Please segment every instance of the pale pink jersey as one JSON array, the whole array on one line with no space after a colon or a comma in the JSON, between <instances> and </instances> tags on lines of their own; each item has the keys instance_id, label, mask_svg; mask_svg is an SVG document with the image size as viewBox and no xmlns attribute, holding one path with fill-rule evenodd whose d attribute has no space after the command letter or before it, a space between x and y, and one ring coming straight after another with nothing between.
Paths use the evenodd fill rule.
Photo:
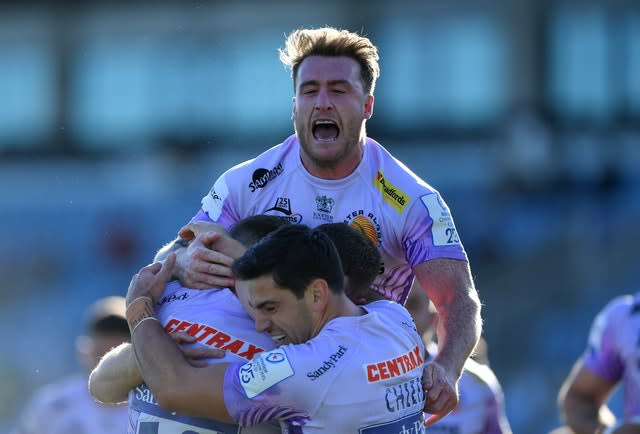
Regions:
<instances>
[{"instance_id":1,"label":"pale pink jersey","mask_svg":"<svg viewBox=\"0 0 640 434\"><path fill-rule=\"evenodd\" d=\"M610 382L621 383L624 393L624 418L628 420L640 420L640 375L640 292L634 295L629 295L617 297L607 304L594 320L590 331L588 347L583 356L584 366L588 369Z\"/></svg>"},{"instance_id":2,"label":"pale pink jersey","mask_svg":"<svg viewBox=\"0 0 640 434\"><path fill-rule=\"evenodd\" d=\"M181 332L189 334L197 338L196 346L225 349L225 358L211 359L210 363L245 362L253 359L258 353L275 347L274 340L264 333L258 333L255 329L255 323L244 310L236 296L228 289L195 290L183 287L176 281L167 284L164 292L156 306L156 314L167 333ZM223 423L209 419L189 417L171 412L159 407L151 391L146 385L142 384L131 391L129 395L129 434L182 434L187 433L210 434L273 434L281 432L277 425L262 424L247 430L235 425Z\"/></svg>"},{"instance_id":3,"label":"pale pink jersey","mask_svg":"<svg viewBox=\"0 0 640 434\"><path fill-rule=\"evenodd\" d=\"M410 315L404 307L394 302L383 300L363 306L367 313L360 316L346 316L334 318L325 325L318 335L303 344L287 345L260 354L249 363L231 365L225 375L225 403L230 415L242 426L250 426L256 423L275 418L283 421L283 433L352 433L371 434L404 433L418 434L424 432L422 412L425 396L422 386L424 345L416 330Z\"/></svg>"},{"instance_id":4,"label":"pale pink jersey","mask_svg":"<svg viewBox=\"0 0 640 434\"><path fill-rule=\"evenodd\" d=\"M506 416L504 405L504 396L499 382L490 367L478 363L469 358L466 363L459 382L459 404L452 412L442 419L426 428L426 433L435 434L447 434L451 433L462 434L511 434L511 429Z\"/></svg>"},{"instance_id":5,"label":"pale pink jersey","mask_svg":"<svg viewBox=\"0 0 640 434\"><path fill-rule=\"evenodd\" d=\"M21 416L20 424L13 434L120 434L126 432L127 426L127 405L105 405L97 403L89 393L87 376L78 374L46 386L35 394L30 403L25 409Z\"/></svg>"},{"instance_id":6,"label":"pale pink jersey","mask_svg":"<svg viewBox=\"0 0 640 434\"><path fill-rule=\"evenodd\" d=\"M208 195L203 198L200 212L191 221L214 221L228 228L240 219L257 214L271 214L313 227L323 223L345 222L361 229L379 248L382 258L381 272L372 288L393 301L404 303L414 278L412 267L434 258L468 259L461 243L448 207L438 192L411 171L374 140L367 138L362 161L353 173L340 180L329 180L317 178L309 174L301 163L299 141L294 134L281 144L266 151L257 157L231 168L217 179Z\"/></svg>"}]
</instances>

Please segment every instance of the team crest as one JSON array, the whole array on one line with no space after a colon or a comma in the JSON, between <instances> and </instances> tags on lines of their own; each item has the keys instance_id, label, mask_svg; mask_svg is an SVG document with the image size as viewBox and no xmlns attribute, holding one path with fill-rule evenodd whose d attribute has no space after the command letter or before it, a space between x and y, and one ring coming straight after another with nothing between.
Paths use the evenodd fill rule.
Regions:
<instances>
[{"instance_id":1,"label":"team crest","mask_svg":"<svg viewBox=\"0 0 640 434\"><path fill-rule=\"evenodd\" d=\"M316 196L316 203L317 209L319 212L323 212L330 213L335 203L334 199L331 198L324 195L320 196Z\"/></svg>"}]
</instances>

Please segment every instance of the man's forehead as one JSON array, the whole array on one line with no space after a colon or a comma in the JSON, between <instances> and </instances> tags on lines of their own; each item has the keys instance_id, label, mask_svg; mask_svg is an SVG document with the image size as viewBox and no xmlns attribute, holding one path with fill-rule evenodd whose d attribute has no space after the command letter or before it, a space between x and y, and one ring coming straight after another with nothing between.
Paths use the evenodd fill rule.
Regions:
<instances>
[{"instance_id":1,"label":"man's forehead","mask_svg":"<svg viewBox=\"0 0 640 434\"><path fill-rule=\"evenodd\" d=\"M346 80L348 81L360 79L360 66L356 60L347 56L309 56L303 60L297 72L297 77L298 83L303 83L309 81L335 81Z\"/></svg>"}]
</instances>

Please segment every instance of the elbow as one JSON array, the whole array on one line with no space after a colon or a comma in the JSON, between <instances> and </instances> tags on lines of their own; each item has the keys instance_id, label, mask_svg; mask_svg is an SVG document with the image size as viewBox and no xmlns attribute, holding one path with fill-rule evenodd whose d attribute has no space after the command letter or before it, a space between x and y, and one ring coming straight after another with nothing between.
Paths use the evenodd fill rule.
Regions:
<instances>
[{"instance_id":1,"label":"elbow","mask_svg":"<svg viewBox=\"0 0 640 434\"><path fill-rule=\"evenodd\" d=\"M88 389L91 396L98 402L106 404L116 404L124 402L127 400L127 395L115 394L109 384L99 377L101 376L94 371L90 375L88 381Z\"/></svg>"}]
</instances>

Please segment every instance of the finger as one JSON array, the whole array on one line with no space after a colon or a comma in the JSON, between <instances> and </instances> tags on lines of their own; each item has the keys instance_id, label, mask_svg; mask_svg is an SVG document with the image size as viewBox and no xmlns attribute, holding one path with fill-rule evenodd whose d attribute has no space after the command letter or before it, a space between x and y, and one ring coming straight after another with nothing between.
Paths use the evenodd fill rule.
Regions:
<instances>
[{"instance_id":1,"label":"finger","mask_svg":"<svg viewBox=\"0 0 640 434\"><path fill-rule=\"evenodd\" d=\"M198 262L196 265L194 262L193 271L204 274L212 276L216 276L226 278L230 278L233 274L229 265L214 263Z\"/></svg>"},{"instance_id":2,"label":"finger","mask_svg":"<svg viewBox=\"0 0 640 434\"><path fill-rule=\"evenodd\" d=\"M219 232L209 231L198 235L194 241L204 245L207 249L211 249L213 244L221 238L222 234Z\"/></svg>"},{"instance_id":3,"label":"finger","mask_svg":"<svg viewBox=\"0 0 640 434\"><path fill-rule=\"evenodd\" d=\"M433 377L434 373L433 366L432 364L428 364L424 366L423 377L423 388L428 392L433 386Z\"/></svg>"},{"instance_id":4,"label":"finger","mask_svg":"<svg viewBox=\"0 0 640 434\"><path fill-rule=\"evenodd\" d=\"M200 368L208 366L208 364L205 360L195 359L186 358L187 362L192 366L198 368Z\"/></svg>"},{"instance_id":5,"label":"finger","mask_svg":"<svg viewBox=\"0 0 640 434\"><path fill-rule=\"evenodd\" d=\"M189 273L179 280L184 284L184 286L194 289L228 288L234 287L235 283L235 280L231 278L217 276L201 273Z\"/></svg>"},{"instance_id":6,"label":"finger","mask_svg":"<svg viewBox=\"0 0 640 434\"><path fill-rule=\"evenodd\" d=\"M176 261L176 256L175 252L170 253L162 264L160 269L158 273L158 277L164 281L169 281L171 277L172 271Z\"/></svg>"},{"instance_id":7,"label":"finger","mask_svg":"<svg viewBox=\"0 0 640 434\"><path fill-rule=\"evenodd\" d=\"M202 359L219 359L224 358L225 354L224 350L214 348L192 347L179 347L186 358L195 360Z\"/></svg>"},{"instance_id":8,"label":"finger","mask_svg":"<svg viewBox=\"0 0 640 434\"><path fill-rule=\"evenodd\" d=\"M175 342L179 344L186 343L193 343L197 341L197 338L187 333L179 332L175 333L171 333L170 336L174 341Z\"/></svg>"},{"instance_id":9,"label":"finger","mask_svg":"<svg viewBox=\"0 0 640 434\"><path fill-rule=\"evenodd\" d=\"M445 416L447 415L445 414L432 414L431 416L427 418L424 422L424 426L428 426L434 424Z\"/></svg>"},{"instance_id":10,"label":"finger","mask_svg":"<svg viewBox=\"0 0 640 434\"><path fill-rule=\"evenodd\" d=\"M234 260L233 258L221 252L209 249L203 248L199 248L194 251L192 257L194 262L199 262L209 264L220 264L225 266L230 267ZM197 270L200 271L206 271L204 270Z\"/></svg>"}]
</instances>

